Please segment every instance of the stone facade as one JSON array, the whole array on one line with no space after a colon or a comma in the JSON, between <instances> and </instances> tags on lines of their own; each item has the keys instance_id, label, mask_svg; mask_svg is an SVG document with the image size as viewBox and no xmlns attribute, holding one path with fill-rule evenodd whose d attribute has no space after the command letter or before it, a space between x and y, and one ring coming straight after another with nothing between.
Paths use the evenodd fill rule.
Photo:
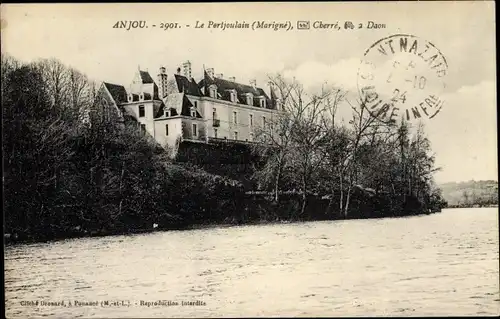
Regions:
<instances>
[{"instance_id":1,"label":"stone facade","mask_svg":"<svg viewBox=\"0 0 500 319\"><path fill-rule=\"evenodd\" d=\"M128 88L117 84L103 83L98 93L106 106L111 106L116 117L110 120L123 121L124 116L129 116L137 121L139 127L146 133L150 135L164 148L175 151L180 141L186 140L196 142L208 143L212 140L223 140L235 142L253 142L256 129L264 126L271 121L279 110L279 100L274 93L271 86L268 94L253 81L248 85L237 83L234 78L223 79L221 74L216 77L213 69L207 69L204 73L204 77L197 83L191 76L191 64L188 60L172 76L168 75L165 68L161 67L156 78L156 83L147 71L138 70Z\"/></svg>"}]
</instances>

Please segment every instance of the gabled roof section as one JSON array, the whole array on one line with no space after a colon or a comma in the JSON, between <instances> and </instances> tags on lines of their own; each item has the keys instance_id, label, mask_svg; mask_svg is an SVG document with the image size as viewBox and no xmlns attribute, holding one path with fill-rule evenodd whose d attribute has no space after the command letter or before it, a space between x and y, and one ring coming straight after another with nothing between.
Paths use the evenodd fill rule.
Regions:
<instances>
[{"instance_id":1,"label":"gabled roof section","mask_svg":"<svg viewBox=\"0 0 500 319\"><path fill-rule=\"evenodd\" d=\"M181 115L186 116L191 116L191 110L193 107L196 111L196 118L202 118L202 117L198 111L187 97L188 96L184 95L183 96L182 110Z\"/></svg>"},{"instance_id":2,"label":"gabled roof section","mask_svg":"<svg viewBox=\"0 0 500 319\"><path fill-rule=\"evenodd\" d=\"M172 93L174 94L169 94L165 99L165 109L175 109L176 113L181 112L182 108L183 96L185 95L182 93Z\"/></svg>"},{"instance_id":3,"label":"gabled roof section","mask_svg":"<svg viewBox=\"0 0 500 319\"><path fill-rule=\"evenodd\" d=\"M194 79L190 80L184 76L177 74L174 75L176 81L179 92L183 92L189 95L198 96L202 96L202 93L198 85L194 80Z\"/></svg>"},{"instance_id":4,"label":"gabled roof section","mask_svg":"<svg viewBox=\"0 0 500 319\"><path fill-rule=\"evenodd\" d=\"M210 85L215 84L217 87L217 91L222 100L230 101L230 95L228 92L231 90L235 90L238 98L241 104L246 104L246 95L250 92L253 96L253 106L260 107L260 103L258 97L261 96L266 100L266 108L272 108L272 100L268 96L265 91L261 88L243 84L219 78L212 78L205 72L203 81L202 79L198 85L198 88L205 88L204 93L205 96L210 96L210 95L207 89Z\"/></svg>"},{"instance_id":5,"label":"gabled roof section","mask_svg":"<svg viewBox=\"0 0 500 319\"><path fill-rule=\"evenodd\" d=\"M143 71L139 70L140 77L143 84L150 84L155 82L151 76L148 71Z\"/></svg>"},{"instance_id":6,"label":"gabled roof section","mask_svg":"<svg viewBox=\"0 0 500 319\"><path fill-rule=\"evenodd\" d=\"M157 85L156 84L155 82L153 89L154 90L153 99L157 100L161 100L160 96L159 95L159 89Z\"/></svg>"},{"instance_id":7,"label":"gabled roof section","mask_svg":"<svg viewBox=\"0 0 500 319\"><path fill-rule=\"evenodd\" d=\"M164 110L170 110L172 116L181 115L191 117L191 110L194 106L187 97L185 93L173 93L168 95L165 99L164 103L155 116L156 119L164 115ZM202 118L201 114L196 109L196 118Z\"/></svg>"},{"instance_id":8,"label":"gabled roof section","mask_svg":"<svg viewBox=\"0 0 500 319\"><path fill-rule=\"evenodd\" d=\"M138 70L139 78L142 84L153 84L153 94L152 99L156 100L160 100L159 94L159 90L157 84L156 84L151 76L148 71L146 71ZM137 73L136 75L136 80L137 78Z\"/></svg>"},{"instance_id":9,"label":"gabled roof section","mask_svg":"<svg viewBox=\"0 0 500 319\"><path fill-rule=\"evenodd\" d=\"M112 97L115 103L118 105L122 104L127 102L127 93L124 87L120 85L113 84L105 82L103 82L104 85Z\"/></svg>"}]
</instances>

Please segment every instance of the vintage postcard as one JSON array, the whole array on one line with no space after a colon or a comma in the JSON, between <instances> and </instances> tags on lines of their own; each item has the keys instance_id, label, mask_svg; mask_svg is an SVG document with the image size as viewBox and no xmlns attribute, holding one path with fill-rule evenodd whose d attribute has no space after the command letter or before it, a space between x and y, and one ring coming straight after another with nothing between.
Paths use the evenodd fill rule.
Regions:
<instances>
[{"instance_id":1,"label":"vintage postcard","mask_svg":"<svg viewBox=\"0 0 500 319\"><path fill-rule=\"evenodd\" d=\"M211 3L1 4L1 56L5 309L7 318L124 318L209 317L471 316L500 315L496 85L495 2L487 1L375 2Z\"/></svg>"}]
</instances>

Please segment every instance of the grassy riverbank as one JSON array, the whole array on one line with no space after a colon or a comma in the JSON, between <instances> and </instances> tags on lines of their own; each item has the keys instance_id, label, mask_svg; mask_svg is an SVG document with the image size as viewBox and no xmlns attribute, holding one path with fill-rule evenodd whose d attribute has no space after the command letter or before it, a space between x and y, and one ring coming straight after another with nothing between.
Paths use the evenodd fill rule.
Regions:
<instances>
[{"instance_id":1,"label":"grassy riverbank","mask_svg":"<svg viewBox=\"0 0 500 319\"><path fill-rule=\"evenodd\" d=\"M49 242L81 238L90 238L111 236L132 235L168 231L183 231L220 228L228 228L238 226L250 226L267 225L286 224L307 222L307 221L295 220L278 220L263 220L244 222L234 220L232 223L216 223L218 222L200 224L196 224L181 226L166 228L153 228L153 227L141 229L123 230L112 231L108 230L88 232L80 232L62 233L51 237L43 236L26 236L15 234L4 234L4 245L27 244ZM375 216L377 217L354 218L327 218L312 220L307 220L310 221L335 221L346 220L367 219L390 218L397 218L394 216ZM420 213L411 215L411 216L426 215L432 214L430 212L422 212ZM409 215L396 216L400 218L409 217Z\"/></svg>"},{"instance_id":2,"label":"grassy riverbank","mask_svg":"<svg viewBox=\"0 0 500 319\"><path fill-rule=\"evenodd\" d=\"M433 213L441 211L441 207L425 208L417 205L411 208L406 205L406 210L394 210L387 206L380 206L380 199L366 197L360 192L355 192L353 198L353 204L348 216L344 216L339 210L328 211L329 199L321 199L311 196L306 214L302 216L297 215L301 203L300 196L284 198L282 204L277 204L268 198L264 197L256 199L254 195L243 195L240 199L238 209L228 214L207 213L205 217L195 221L179 217L176 221L163 224L154 223L149 225L143 224L142 228L128 227L111 228L107 227L99 228L82 228L81 225L71 227L61 231L30 233L26 232L10 233L3 237L6 244L42 242L75 238L98 237L114 235L128 235L174 230L186 230L240 226L245 225L262 225L303 222L312 221L358 219L390 218L420 215ZM206 216L218 216L210 218Z\"/></svg>"}]
</instances>

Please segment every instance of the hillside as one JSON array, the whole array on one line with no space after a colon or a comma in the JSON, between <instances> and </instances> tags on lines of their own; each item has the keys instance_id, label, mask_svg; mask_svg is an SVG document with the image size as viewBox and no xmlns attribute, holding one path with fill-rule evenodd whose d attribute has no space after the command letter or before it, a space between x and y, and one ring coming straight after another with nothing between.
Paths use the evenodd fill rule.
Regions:
<instances>
[{"instance_id":1,"label":"hillside","mask_svg":"<svg viewBox=\"0 0 500 319\"><path fill-rule=\"evenodd\" d=\"M443 198L448 202L448 206L454 207L455 206L465 207L477 205L481 206L498 204L498 181L488 180L482 180L483 181L452 182L439 185L442 191Z\"/></svg>"}]
</instances>

